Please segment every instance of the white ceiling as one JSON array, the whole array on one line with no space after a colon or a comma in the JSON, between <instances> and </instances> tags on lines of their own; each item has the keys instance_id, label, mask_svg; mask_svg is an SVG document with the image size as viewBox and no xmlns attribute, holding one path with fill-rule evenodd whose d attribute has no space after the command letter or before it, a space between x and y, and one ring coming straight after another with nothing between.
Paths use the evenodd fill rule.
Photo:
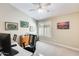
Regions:
<instances>
[{"instance_id":1,"label":"white ceiling","mask_svg":"<svg viewBox=\"0 0 79 59\"><path fill-rule=\"evenodd\" d=\"M49 10L51 11L49 12L43 11L45 12L40 13L36 10L32 11L29 10L31 9L35 9L35 8L32 3L12 3L11 5L15 7L25 13L29 16L37 20L40 20L45 19L50 17L63 15L72 13L77 12L79 11L79 4L77 3L53 3L46 9Z\"/></svg>"}]
</instances>

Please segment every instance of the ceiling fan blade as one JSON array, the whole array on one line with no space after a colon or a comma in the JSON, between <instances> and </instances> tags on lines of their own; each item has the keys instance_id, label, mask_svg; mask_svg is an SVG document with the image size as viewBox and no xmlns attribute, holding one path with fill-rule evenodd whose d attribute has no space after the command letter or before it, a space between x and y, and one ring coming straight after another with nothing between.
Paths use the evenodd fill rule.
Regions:
<instances>
[{"instance_id":1,"label":"ceiling fan blade","mask_svg":"<svg viewBox=\"0 0 79 59\"><path fill-rule=\"evenodd\" d=\"M41 3L37 4L39 5L39 8L43 8L42 7Z\"/></svg>"},{"instance_id":2,"label":"ceiling fan blade","mask_svg":"<svg viewBox=\"0 0 79 59\"><path fill-rule=\"evenodd\" d=\"M35 9L30 9L30 11L35 11Z\"/></svg>"},{"instance_id":3,"label":"ceiling fan blade","mask_svg":"<svg viewBox=\"0 0 79 59\"><path fill-rule=\"evenodd\" d=\"M42 4L43 7L47 7L51 5L51 3L46 3Z\"/></svg>"},{"instance_id":4,"label":"ceiling fan blade","mask_svg":"<svg viewBox=\"0 0 79 59\"><path fill-rule=\"evenodd\" d=\"M52 4L50 3L45 4L48 6Z\"/></svg>"}]
</instances>

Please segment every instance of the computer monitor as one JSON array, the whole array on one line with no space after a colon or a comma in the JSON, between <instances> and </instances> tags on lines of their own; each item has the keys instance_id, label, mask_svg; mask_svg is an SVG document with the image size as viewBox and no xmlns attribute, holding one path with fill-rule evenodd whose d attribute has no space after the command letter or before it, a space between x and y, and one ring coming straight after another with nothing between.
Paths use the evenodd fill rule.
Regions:
<instances>
[{"instance_id":1,"label":"computer monitor","mask_svg":"<svg viewBox=\"0 0 79 59\"><path fill-rule=\"evenodd\" d=\"M0 45L2 49L3 52L5 53L9 53L11 50L11 45L10 34L2 33L0 33L0 42L1 40L0 44L2 45Z\"/></svg>"},{"instance_id":2,"label":"computer monitor","mask_svg":"<svg viewBox=\"0 0 79 59\"><path fill-rule=\"evenodd\" d=\"M3 54L6 55L10 56L14 55L18 53L19 52L11 48L11 41L10 34L6 33L0 33L0 43L1 49Z\"/></svg>"}]
</instances>

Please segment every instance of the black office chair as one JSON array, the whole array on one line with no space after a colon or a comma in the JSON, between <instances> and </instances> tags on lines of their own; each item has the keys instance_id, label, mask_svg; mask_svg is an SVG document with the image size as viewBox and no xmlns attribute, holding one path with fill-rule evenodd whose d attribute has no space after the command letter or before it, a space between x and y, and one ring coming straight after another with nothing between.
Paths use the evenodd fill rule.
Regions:
<instances>
[{"instance_id":1,"label":"black office chair","mask_svg":"<svg viewBox=\"0 0 79 59\"><path fill-rule=\"evenodd\" d=\"M32 37L32 41L33 42L29 43L30 47L25 47L24 45L24 49L25 49L33 53L35 52L36 48L36 42L37 36L35 35L30 34L29 36L31 40Z\"/></svg>"}]
</instances>

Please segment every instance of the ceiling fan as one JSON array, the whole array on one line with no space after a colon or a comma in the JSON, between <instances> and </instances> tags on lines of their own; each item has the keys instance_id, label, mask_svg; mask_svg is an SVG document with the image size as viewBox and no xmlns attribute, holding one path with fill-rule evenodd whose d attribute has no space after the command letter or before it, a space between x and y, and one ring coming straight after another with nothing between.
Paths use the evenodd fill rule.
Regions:
<instances>
[{"instance_id":1,"label":"ceiling fan","mask_svg":"<svg viewBox=\"0 0 79 59\"><path fill-rule=\"evenodd\" d=\"M34 8L29 10L31 11L42 10L46 10L47 12L51 11L47 9L49 5L50 7L51 3L32 3L32 4Z\"/></svg>"}]
</instances>

